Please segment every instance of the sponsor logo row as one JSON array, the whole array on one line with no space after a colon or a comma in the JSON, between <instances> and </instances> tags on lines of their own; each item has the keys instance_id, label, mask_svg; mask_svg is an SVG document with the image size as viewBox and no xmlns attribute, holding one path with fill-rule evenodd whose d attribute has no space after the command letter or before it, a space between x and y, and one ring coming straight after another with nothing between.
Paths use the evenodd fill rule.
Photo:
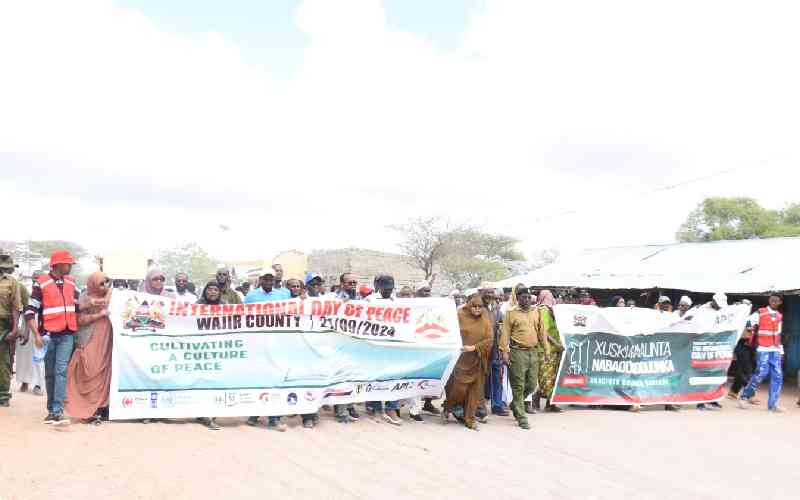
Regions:
<instances>
[{"instance_id":1,"label":"sponsor logo row","mask_svg":"<svg viewBox=\"0 0 800 500\"><path fill-rule=\"evenodd\" d=\"M417 381L379 382L352 384L343 384L322 390L282 390L198 391L161 391L126 393L120 395L122 407L126 409L165 409L202 403L225 407L232 407L250 405L270 405L287 404L294 407L301 398L310 403L320 399L333 399L368 393L389 393L415 390L434 390L441 386L440 381L424 379Z\"/></svg>"}]
</instances>

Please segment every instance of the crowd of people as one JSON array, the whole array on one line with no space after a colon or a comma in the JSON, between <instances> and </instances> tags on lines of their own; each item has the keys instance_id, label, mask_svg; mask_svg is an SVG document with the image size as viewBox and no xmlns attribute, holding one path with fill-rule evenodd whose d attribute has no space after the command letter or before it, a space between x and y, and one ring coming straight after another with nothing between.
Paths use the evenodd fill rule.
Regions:
<instances>
[{"instance_id":1,"label":"crowd of people","mask_svg":"<svg viewBox=\"0 0 800 500\"><path fill-rule=\"evenodd\" d=\"M70 417L96 425L108 419L113 334L108 309L113 289L131 289L193 303L206 304L238 304L324 296L343 300L391 301L397 298L431 298L432 288L426 281L396 289L392 275L377 275L372 285L360 284L354 274L345 273L330 287L320 275L309 271L303 280L294 278L284 280L283 268L277 263L262 273L254 289L247 281L234 288L229 269L219 269L213 279L204 284L199 294L186 273L177 273L168 286L168 277L157 267L152 267L141 282L109 279L101 270L90 275L82 292L69 274L75 261L68 251L59 250L50 255L50 272L33 275L31 292L12 277L15 266L10 256L0 254L0 407L10 405L10 385L16 351L16 375L20 391L46 395L46 424L67 425ZM476 431L490 416L513 417L521 429L530 429L529 417L541 411L556 413L563 411L551 401L564 348L552 308L559 302L597 305L587 291L557 299L550 290L534 290L521 283L509 290L497 289L493 283L484 283L468 298L457 291L451 294L457 308L463 348L445 388L443 401L438 406L435 398L414 398L402 401L369 401L364 406L367 414L393 425L402 425L401 409L406 406L409 419L422 423L423 415L438 416L444 424L452 418ZM734 380L727 397L737 400L742 408L760 404L754 393L766 376L770 378L768 410L783 411L777 404L783 377L781 366L781 295L770 295L768 305L754 312L735 350ZM682 317L691 313L693 305L689 296L682 297L675 311L669 298L663 295L654 307L661 312ZM335 420L345 425L362 418L354 404L344 404L331 407ZM287 430L286 416L271 416L264 419L267 427L281 432ZM313 429L319 422L319 413L300 415L303 428ZM710 303L699 306L720 309L728 304L725 294L716 294ZM636 307L636 302L614 295L608 307ZM196 419L212 430L221 429L214 417L200 417ZM246 420L248 425L259 426L262 418L253 415ZM722 408L718 403L696 405L699 410ZM676 412L680 406L667 404L664 409ZM626 408L638 412L638 404Z\"/></svg>"}]
</instances>

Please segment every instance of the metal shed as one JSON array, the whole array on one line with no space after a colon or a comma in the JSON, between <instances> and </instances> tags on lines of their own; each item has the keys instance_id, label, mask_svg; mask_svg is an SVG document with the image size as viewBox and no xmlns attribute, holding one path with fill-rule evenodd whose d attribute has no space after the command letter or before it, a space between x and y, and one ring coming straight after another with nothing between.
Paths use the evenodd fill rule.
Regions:
<instances>
[{"instance_id":1,"label":"metal shed","mask_svg":"<svg viewBox=\"0 0 800 500\"><path fill-rule=\"evenodd\" d=\"M762 239L587 249L573 256L563 258L556 263L531 272L502 281L497 286L510 287L521 282L528 286L538 288L582 288L610 293L614 291L672 291L671 296L685 291L705 300L713 293L722 291L738 299L748 298L758 305L766 303L766 296L771 290L784 293L784 324L787 373L796 373L800 365L800 267L795 265L794 258L800 257L800 237Z\"/></svg>"}]
</instances>

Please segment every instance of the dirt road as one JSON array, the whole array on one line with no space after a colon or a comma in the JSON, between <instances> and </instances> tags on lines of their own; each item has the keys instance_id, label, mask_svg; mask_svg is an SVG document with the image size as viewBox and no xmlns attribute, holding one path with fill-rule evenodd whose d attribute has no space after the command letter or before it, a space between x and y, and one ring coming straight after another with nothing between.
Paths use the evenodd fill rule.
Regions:
<instances>
[{"instance_id":1,"label":"dirt road","mask_svg":"<svg viewBox=\"0 0 800 500\"><path fill-rule=\"evenodd\" d=\"M290 428L285 434L246 426L243 419L220 419L223 430L212 432L191 421L148 424L111 422L98 427L78 423L59 429L40 424L44 414L44 397L15 393L11 408L0 408L0 499L195 499L284 498L333 499L454 498L496 500L547 498L607 499L636 498L797 498L800 476L798 451L800 418L796 391L785 391L782 402L788 413L772 415L762 407L745 411L726 400L724 411L698 411L693 408L670 414L657 407L639 413L571 408L562 413L533 416L531 431L518 429L511 418L495 417L477 433L453 423L443 427L435 416L420 424L406 420L401 428L363 418L347 426L336 424L326 412L316 430L303 430L297 418L289 420Z\"/></svg>"}]
</instances>

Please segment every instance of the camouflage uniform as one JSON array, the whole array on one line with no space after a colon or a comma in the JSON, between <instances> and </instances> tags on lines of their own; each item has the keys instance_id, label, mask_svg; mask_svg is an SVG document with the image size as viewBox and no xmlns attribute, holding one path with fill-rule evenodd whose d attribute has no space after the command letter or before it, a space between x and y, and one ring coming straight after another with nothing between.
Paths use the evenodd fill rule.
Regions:
<instances>
[{"instance_id":1,"label":"camouflage uniform","mask_svg":"<svg viewBox=\"0 0 800 500\"><path fill-rule=\"evenodd\" d=\"M10 256L6 255L0 255L0 402L5 406L11 398L10 387L13 362L13 350L16 343L16 338L10 338L9 335L14 328L17 319L22 307L20 290L22 286L9 274L14 271L15 266Z\"/></svg>"}]
</instances>

